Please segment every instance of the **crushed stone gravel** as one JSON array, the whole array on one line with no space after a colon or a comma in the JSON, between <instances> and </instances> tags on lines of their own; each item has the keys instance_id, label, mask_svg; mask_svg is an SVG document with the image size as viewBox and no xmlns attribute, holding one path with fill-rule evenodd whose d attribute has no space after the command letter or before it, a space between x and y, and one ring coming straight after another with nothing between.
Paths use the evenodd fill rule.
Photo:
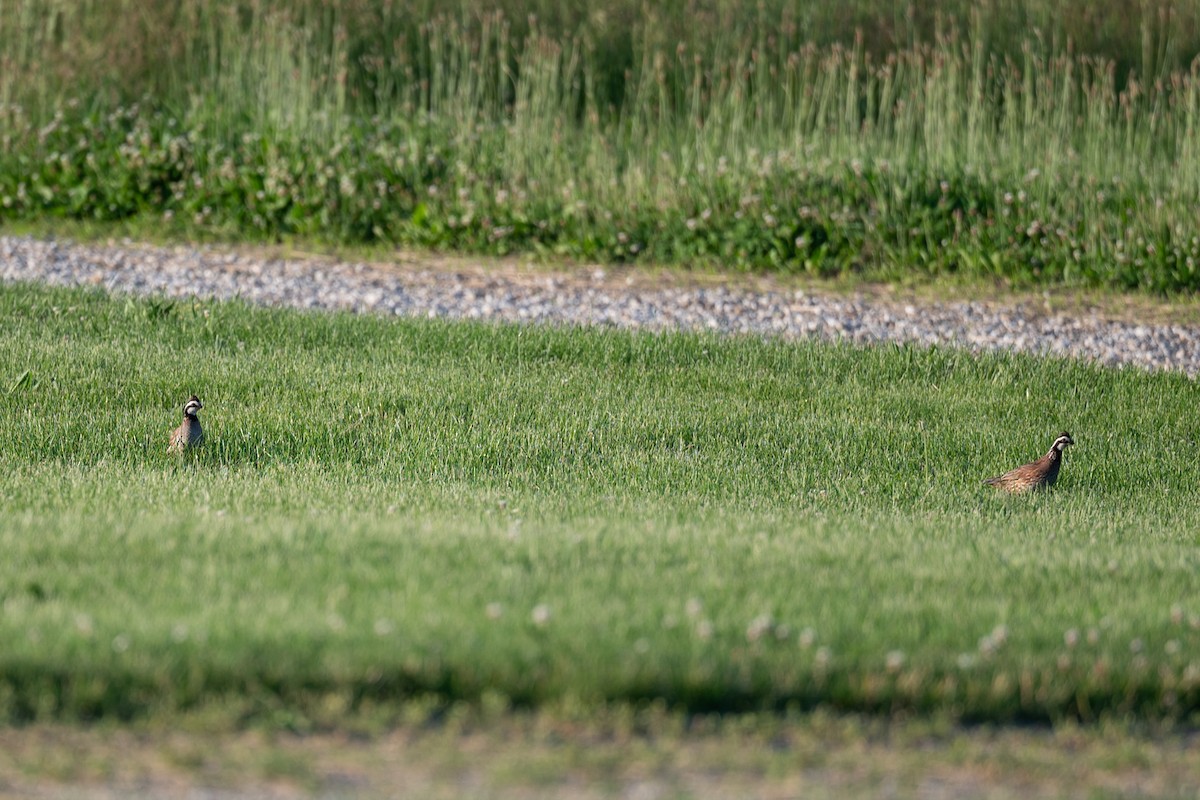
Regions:
<instances>
[{"instance_id":1,"label":"crushed stone gravel","mask_svg":"<svg viewBox=\"0 0 1200 800\"><path fill-rule=\"evenodd\" d=\"M0 236L0 280L36 282L61 286L99 286L111 292L186 298L239 299L263 305L428 317L569 325L594 325L655 331L690 330L788 338L842 339L861 344L896 342L963 347L972 351L1001 350L1087 359L1104 365L1178 371L1194 378L1200 374L1200 320L1195 324L1155 324L1109 319L1097 313L1042 313L1028 306L978 302L895 302L859 296L851 298L780 288L764 289L734 285L639 280L593 268L564 273L432 266L428 263L367 264L324 258L283 258L247 251L201 246L159 247L129 243L97 245L26 237Z\"/></svg>"}]
</instances>

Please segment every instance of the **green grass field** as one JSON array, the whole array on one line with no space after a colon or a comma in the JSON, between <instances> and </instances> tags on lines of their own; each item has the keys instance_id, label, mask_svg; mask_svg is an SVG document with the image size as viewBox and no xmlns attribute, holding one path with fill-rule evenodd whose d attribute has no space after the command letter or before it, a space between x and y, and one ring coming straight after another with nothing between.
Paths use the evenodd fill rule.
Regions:
<instances>
[{"instance_id":1,"label":"green grass field","mask_svg":"<svg viewBox=\"0 0 1200 800\"><path fill-rule=\"evenodd\" d=\"M662 703L685 712L824 708L890 714L914 711L964 720L1193 720L1200 707L1200 485L1198 384L1176 375L1106 370L1065 361L898 347L865 349L823 344L463 324L260 310L235 304L154 302L8 284L0 294L0 685L0 719L124 719L224 704L242 718L303 729L361 715L403 715L414 701L493 708ZM979 481L1042 453L1063 427L1077 438L1054 492L1015 500L989 494ZM209 442L195 458L168 456L165 438L190 392L202 397Z\"/></svg>"}]
</instances>

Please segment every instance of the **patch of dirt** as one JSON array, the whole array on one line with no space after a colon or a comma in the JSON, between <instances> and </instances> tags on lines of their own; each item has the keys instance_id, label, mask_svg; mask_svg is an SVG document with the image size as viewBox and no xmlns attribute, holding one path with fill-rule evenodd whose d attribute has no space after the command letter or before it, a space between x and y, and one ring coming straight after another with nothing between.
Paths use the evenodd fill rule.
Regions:
<instances>
[{"instance_id":1,"label":"patch of dirt","mask_svg":"<svg viewBox=\"0 0 1200 800\"><path fill-rule=\"evenodd\" d=\"M967 729L924 722L903 723L819 715L786 721L764 718L677 722L635 732L620 724L589 724L545 715L508 714L488 722L415 724L371 734L333 732L305 735L265 731L189 731L189 724L132 727L45 725L0 730L0 798L90 799L167 797L230 798L366 797L479 798L820 798L825 797L1008 798L1124 796L1182 798L1200 793L1200 760L1191 757L1196 735L1174 732L1155 735L1110 729Z\"/></svg>"}]
</instances>

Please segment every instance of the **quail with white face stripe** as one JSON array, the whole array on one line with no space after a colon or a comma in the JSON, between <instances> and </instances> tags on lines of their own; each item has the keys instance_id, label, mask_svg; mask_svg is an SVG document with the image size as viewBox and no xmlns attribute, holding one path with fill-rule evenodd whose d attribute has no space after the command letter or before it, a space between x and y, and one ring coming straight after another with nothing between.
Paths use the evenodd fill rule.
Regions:
<instances>
[{"instance_id":1,"label":"quail with white face stripe","mask_svg":"<svg viewBox=\"0 0 1200 800\"><path fill-rule=\"evenodd\" d=\"M1076 444L1069 433L1063 432L1055 440L1049 451L1040 458L996 477L985 480L984 484L1012 494L1017 494L1052 487L1057 480L1062 465L1064 448Z\"/></svg>"},{"instance_id":2,"label":"quail with white face stripe","mask_svg":"<svg viewBox=\"0 0 1200 800\"><path fill-rule=\"evenodd\" d=\"M173 452L181 453L198 447L204 441L204 433L197 412L204 407L197 395L192 395L185 404L183 408L183 419L180 425L171 432L169 450Z\"/></svg>"}]
</instances>

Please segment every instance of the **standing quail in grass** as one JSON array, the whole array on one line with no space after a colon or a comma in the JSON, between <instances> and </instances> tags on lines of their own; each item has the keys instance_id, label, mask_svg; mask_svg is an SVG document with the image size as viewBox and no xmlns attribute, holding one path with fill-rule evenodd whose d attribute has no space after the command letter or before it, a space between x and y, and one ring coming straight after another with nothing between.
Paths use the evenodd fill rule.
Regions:
<instances>
[{"instance_id":1,"label":"standing quail in grass","mask_svg":"<svg viewBox=\"0 0 1200 800\"><path fill-rule=\"evenodd\" d=\"M1057 479L1062 464L1064 448L1075 443L1069 432L1064 432L1058 435L1049 451L1039 459L1014 469L1002 475L985 480L984 484L1012 494L1017 494L1053 486Z\"/></svg>"},{"instance_id":2,"label":"standing quail in grass","mask_svg":"<svg viewBox=\"0 0 1200 800\"><path fill-rule=\"evenodd\" d=\"M183 408L183 419L180 425L171 432L170 439L169 451L180 453L190 450L198 446L203 442L204 434L196 412L204 406L196 395L192 395L185 404Z\"/></svg>"}]
</instances>

